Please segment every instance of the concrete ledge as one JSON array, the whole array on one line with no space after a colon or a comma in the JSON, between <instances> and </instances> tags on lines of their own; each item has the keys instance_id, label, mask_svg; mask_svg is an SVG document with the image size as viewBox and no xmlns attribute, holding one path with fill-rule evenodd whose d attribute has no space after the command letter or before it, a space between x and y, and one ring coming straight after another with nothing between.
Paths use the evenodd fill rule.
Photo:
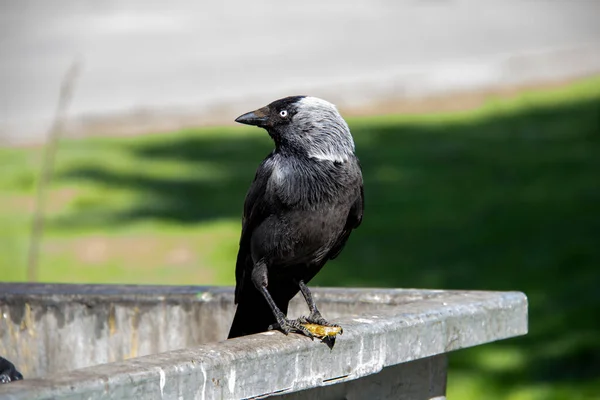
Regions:
<instances>
[{"instance_id":1,"label":"concrete ledge","mask_svg":"<svg viewBox=\"0 0 600 400\"><path fill-rule=\"evenodd\" d=\"M278 332L268 332L237 339L215 342L224 339L233 310L232 288L0 284L0 352L22 369L26 380L0 386L0 397L8 399L38 399L57 398L80 399L119 398L249 398L288 393L330 385L338 386L360 378L380 374L384 369L457 350L527 333L527 302L525 294L514 292L447 291L384 289L316 289L315 296L325 315L344 326L344 334L338 338L332 350L322 343L295 335L285 336ZM442 396L445 385L445 373L434 373L446 359L433 357L422 369L437 378L438 384L431 387L431 398ZM127 352L136 345L138 350L132 358L71 370L73 358L85 359L90 366L102 359L99 354L111 354L118 359L128 358ZM48 352L57 345L66 354L72 346L74 358L62 357L63 365L53 364ZM290 312L292 316L304 313L300 302L295 301ZM40 377L32 379L28 372ZM136 339L135 344L125 338ZM330 398L322 395L312 398Z\"/></svg>"}]
</instances>

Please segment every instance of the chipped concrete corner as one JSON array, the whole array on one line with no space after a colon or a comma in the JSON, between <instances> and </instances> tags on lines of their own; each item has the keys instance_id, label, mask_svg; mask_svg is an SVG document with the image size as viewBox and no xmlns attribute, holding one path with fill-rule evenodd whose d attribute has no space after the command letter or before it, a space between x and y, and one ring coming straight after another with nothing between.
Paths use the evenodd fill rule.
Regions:
<instances>
[{"instance_id":1,"label":"chipped concrete corner","mask_svg":"<svg viewBox=\"0 0 600 400\"><path fill-rule=\"evenodd\" d=\"M527 334L527 300L524 294L516 292L449 291L398 289L317 289L314 294L324 314L344 326L344 334L338 337L333 348L301 336L270 332L224 341L234 310L232 288L148 286L0 284L0 354L14 361L25 375L25 380L0 386L0 398L5 399L99 399L103 398L218 399L260 398L274 395L289 399L321 399L374 397L389 399L444 399L446 379L446 352ZM305 313L302 303L294 299L289 313L294 317Z\"/></svg>"}]
</instances>

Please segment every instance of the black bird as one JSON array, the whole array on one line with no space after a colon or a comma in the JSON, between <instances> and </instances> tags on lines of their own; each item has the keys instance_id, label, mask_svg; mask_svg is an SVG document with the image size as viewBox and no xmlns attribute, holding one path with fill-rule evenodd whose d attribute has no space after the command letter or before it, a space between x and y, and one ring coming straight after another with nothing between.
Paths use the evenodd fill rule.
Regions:
<instances>
[{"instance_id":1,"label":"black bird","mask_svg":"<svg viewBox=\"0 0 600 400\"><path fill-rule=\"evenodd\" d=\"M236 271L235 301L237 308L228 338L232 338L265 331L272 328L281 329L285 334L296 332L314 337L301 323L307 322L327 326L337 326L326 321L320 314L306 285L321 269L327 261L338 256L346 243L352 231L361 224L363 213L363 182L360 164L354 153L354 142L347 124L333 104L315 97L294 96L277 100L266 106L238 117L235 122L263 127L275 142L275 149L261 162L245 199ZM302 292L310 311L309 317L296 320L287 319L288 303L298 292Z\"/></svg>"},{"instance_id":2,"label":"black bird","mask_svg":"<svg viewBox=\"0 0 600 400\"><path fill-rule=\"evenodd\" d=\"M22 380L23 378L22 374L19 372L11 362L0 356L0 384L12 382L13 381Z\"/></svg>"}]
</instances>

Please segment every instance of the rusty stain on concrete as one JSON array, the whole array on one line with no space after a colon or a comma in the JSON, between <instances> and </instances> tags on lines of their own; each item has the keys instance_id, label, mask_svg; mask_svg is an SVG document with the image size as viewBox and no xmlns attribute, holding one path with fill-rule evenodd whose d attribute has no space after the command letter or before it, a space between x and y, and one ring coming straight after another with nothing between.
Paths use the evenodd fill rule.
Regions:
<instances>
[{"instance_id":1,"label":"rusty stain on concrete","mask_svg":"<svg viewBox=\"0 0 600 400\"><path fill-rule=\"evenodd\" d=\"M114 304L111 304L110 306L108 318L109 334L111 337L114 336L117 330L116 323L115 308Z\"/></svg>"},{"instance_id":2,"label":"rusty stain on concrete","mask_svg":"<svg viewBox=\"0 0 600 400\"><path fill-rule=\"evenodd\" d=\"M132 328L131 333L131 337L129 358L133 358L137 357L138 353L139 339L139 309L136 305L133 309L133 315L131 319L131 326Z\"/></svg>"}]
</instances>

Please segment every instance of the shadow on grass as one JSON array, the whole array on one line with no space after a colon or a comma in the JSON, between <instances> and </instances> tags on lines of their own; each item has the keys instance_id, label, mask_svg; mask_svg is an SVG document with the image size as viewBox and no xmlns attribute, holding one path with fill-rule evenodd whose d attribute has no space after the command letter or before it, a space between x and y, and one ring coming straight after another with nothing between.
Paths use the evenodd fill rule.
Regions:
<instances>
[{"instance_id":1,"label":"shadow on grass","mask_svg":"<svg viewBox=\"0 0 600 400\"><path fill-rule=\"evenodd\" d=\"M530 333L525 337L460 352L452 357L453 371L472 371L502 393L513 387L533 382L591 382L600 372L600 100L548 108L540 108L457 123L438 121L411 124L387 119L371 124L359 121L351 125L364 171L366 208L363 225L354 233L339 259L328 264L312 284L335 286L363 286L525 291L530 300ZM131 153L141 160L176 161L193 165L212 165L218 173L215 178L197 177L192 173L164 178L149 176L141 171L116 172L98 167L69 171L61 177L64 181L73 178L100 182L108 187L124 187L139 192L145 200L124 211L103 214L95 223L116 224L148 218L193 225L217 218L240 218L244 195L260 160L270 151L272 145L263 131L249 129L247 136L181 135L129 146ZM519 356L501 367L478 356L482 350L508 354L516 348ZM76 224L83 216L75 215L61 224Z\"/></svg>"}]
</instances>

